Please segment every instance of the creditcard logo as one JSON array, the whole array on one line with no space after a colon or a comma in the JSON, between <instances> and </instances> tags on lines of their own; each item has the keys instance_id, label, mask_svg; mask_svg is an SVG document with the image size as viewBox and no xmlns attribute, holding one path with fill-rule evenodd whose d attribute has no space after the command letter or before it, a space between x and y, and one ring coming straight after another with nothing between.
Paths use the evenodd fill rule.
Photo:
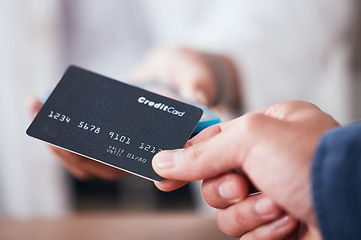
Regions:
<instances>
[{"instance_id":1,"label":"creditcard logo","mask_svg":"<svg viewBox=\"0 0 361 240\"><path fill-rule=\"evenodd\" d=\"M183 112L175 109L174 107L170 107L167 105L163 103L157 103L142 96L138 98L138 103L143 104L156 109L161 110L165 112L167 112L171 114L176 115L180 117L181 117L185 114L184 110Z\"/></svg>"}]
</instances>

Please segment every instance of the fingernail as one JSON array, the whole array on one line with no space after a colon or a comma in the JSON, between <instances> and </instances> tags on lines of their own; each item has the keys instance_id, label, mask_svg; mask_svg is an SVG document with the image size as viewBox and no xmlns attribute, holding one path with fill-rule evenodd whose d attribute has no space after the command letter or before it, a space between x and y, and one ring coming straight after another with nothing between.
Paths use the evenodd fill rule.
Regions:
<instances>
[{"instance_id":1,"label":"fingernail","mask_svg":"<svg viewBox=\"0 0 361 240\"><path fill-rule=\"evenodd\" d=\"M291 217L288 215L287 215L283 217L273 223L273 226L276 228L282 228L290 224L291 222Z\"/></svg>"},{"instance_id":2,"label":"fingernail","mask_svg":"<svg viewBox=\"0 0 361 240\"><path fill-rule=\"evenodd\" d=\"M273 212L275 206L273 202L270 198L266 197L263 197L263 198L258 199L255 204L254 208L257 213L261 215L264 215L269 214Z\"/></svg>"},{"instance_id":3,"label":"fingernail","mask_svg":"<svg viewBox=\"0 0 361 240\"><path fill-rule=\"evenodd\" d=\"M228 181L224 181L219 185L219 189L218 190L221 197L225 199L236 199L237 197L237 192L235 188L232 183L233 182Z\"/></svg>"},{"instance_id":4,"label":"fingernail","mask_svg":"<svg viewBox=\"0 0 361 240\"><path fill-rule=\"evenodd\" d=\"M175 159L176 156L178 151L174 153L173 151L164 151L155 155L155 156L153 160L158 169L168 169L173 168L176 166Z\"/></svg>"}]
</instances>

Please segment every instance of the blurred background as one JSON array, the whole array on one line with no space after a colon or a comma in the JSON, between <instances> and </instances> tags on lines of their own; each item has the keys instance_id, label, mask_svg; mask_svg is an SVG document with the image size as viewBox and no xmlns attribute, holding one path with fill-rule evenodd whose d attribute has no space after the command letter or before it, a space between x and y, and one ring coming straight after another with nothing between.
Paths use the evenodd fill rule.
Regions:
<instances>
[{"instance_id":1,"label":"blurred background","mask_svg":"<svg viewBox=\"0 0 361 240\"><path fill-rule=\"evenodd\" d=\"M27 108L27 100L53 89L68 66L74 64L111 77L119 79L151 49L155 46L164 45L184 46L204 51L225 54L232 57L242 75L242 91L244 111L254 110L281 101L296 99L312 101L344 124L360 117L360 57L360 5L358 0L306 0L302 1L288 0L172 0L11 0L0 0L0 212L0 216L23 217L46 216L59 216L73 212L102 211L138 211L187 210L204 212L202 200L187 186L173 193L160 193L151 182L135 177L127 177L117 181L92 180L87 182L75 180L43 143L25 135L25 131L32 119Z\"/></svg>"}]
</instances>

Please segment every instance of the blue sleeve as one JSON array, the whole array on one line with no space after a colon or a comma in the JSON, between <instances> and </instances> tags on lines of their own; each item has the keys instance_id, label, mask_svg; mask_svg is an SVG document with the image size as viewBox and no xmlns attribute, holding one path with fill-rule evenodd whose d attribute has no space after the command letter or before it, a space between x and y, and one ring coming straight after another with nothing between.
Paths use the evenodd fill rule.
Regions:
<instances>
[{"instance_id":1,"label":"blue sleeve","mask_svg":"<svg viewBox=\"0 0 361 240\"><path fill-rule=\"evenodd\" d=\"M354 239L361 240L361 123L357 123L336 129L330 131L323 136L317 148L312 164L311 174L312 180L312 191L314 204L316 215L323 238L327 240Z\"/></svg>"}]
</instances>

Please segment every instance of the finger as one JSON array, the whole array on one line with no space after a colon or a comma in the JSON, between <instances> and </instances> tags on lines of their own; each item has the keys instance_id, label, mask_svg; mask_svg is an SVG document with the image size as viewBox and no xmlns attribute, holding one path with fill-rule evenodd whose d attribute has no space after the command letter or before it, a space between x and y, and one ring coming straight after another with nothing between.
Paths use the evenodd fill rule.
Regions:
<instances>
[{"instance_id":1,"label":"finger","mask_svg":"<svg viewBox=\"0 0 361 240\"><path fill-rule=\"evenodd\" d=\"M117 169L92 160L82 156L78 155L57 147L50 145L51 150L58 156L63 163L69 170L73 174L78 178L84 180L89 179L93 177L98 177L109 180L113 180L118 178L119 176L124 175L123 171ZM40 110L43 105L39 99L35 98L29 101L29 107L31 115L35 117Z\"/></svg>"},{"instance_id":2,"label":"finger","mask_svg":"<svg viewBox=\"0 0 361 240\"><path fill-rule=\"evenodd\" d=\"M222 131L220 124L218 124L210 127L204 130L196 136L187 142L184 148L186 148L201 142L210 138L218 134ZM188 181L184 181L170 180L166 179L161 182L155 182L155 186L160 190L168 192L168 191L172 191L181 187L188 183Z\"/></svg>"},{"instance_id":3,"label":"finger","mask_svg":"<svg viewBox=\"0 0 361 240\"><path fill-rule=\"evenodd\" d=\"M239 237L250 231L259 227L267 223L276 219L282 215L282 211L271 199L261 194L258 195L253 195L248 197L244 200L238 203L232 205L226 208L227 209L217 210L216 214L218 227L226 234L235 237Z\"/></svg>"},{"instance_id":4,"label":"finger","mask_svg":"<svg viewBox=\"0 0 361 240\"><path fill-rule=\"evenodd\" d=\"M243 177L238 174L234 173L228 173L203 181L202 188L202 195L207 204L215 208L222 209L227 207L235 203L242 201L248 194L249 190L248 181Z\"/></svg>"},{"instance_id":5,"label":"finger","mask_svg":"<svg viewBox=\"0 0 361 240\"><path fill-rule=\"evenodd\" d=\"M234 120L229 121L210 126L199 133L194 137L188 141L184 147L187 148L202 142L211 138L229 129L237 124L238 119L234 119Z\"/></svg>"},{"instance_id":6,"label":"finger","mask_svg":"<svg viewBox=\"0 0 361 240\"><path fill-rule=\"evenodd\" d=\"M87 171L83 169L78 168L72 165L65 161L62 161L68 170L74 175L78 178L84 180L89 179L93 177L93 174L92 174ZM34 118L43 106L42 102L37 98L33 98L28 101L28 106L31 116ZM61 159L63 159L65 154L67 159L68 157L72 158L84 158L82 157L72 153L70 153L57 147L50 145L49 145L51 150Z\"/></svg>"},{"instance_id":7,"label":"finger","mask_svg":"<svg viewBox=\"0 0 361 240\"><path fill-rule=\"evenodd\" d=\"M125 172L121 170L94 160L86 158L84 158L82 163L83 164L78 167L80 167L97 177L100 178L107 180L115 180L122 176L126 175L126 173Z\"/></svg>"},{"instance_id":8,"label":"finger","mask_svg":"<svg viewBox=\"0 0 361 240\"><path fill-rule=\"evenodd\" d=\"M43 104L41 102L38 98L32 98L34 99L30 99L28 103L28 107L30 111L31 116L34 118L40 110Z\"/></svg>"},{"instance_id":9,"label":"finger","mask_svg":"<svg viewBox=\"0 0 361 240\"><path fill-rule=\"evenodd\" d=\"M296 233L297 232L293 232L297 226L297 220L288 215L282 215L281 217L269 223L262 225L259 227L251 231L244 234L240 239L241 240L263 240L261 239L267 240L265 239L270 240L295 239L294 233Z\"/></svg>"},{"instance_id":10,"label":"finger","mask_svg":"<svg viewBox=\"0 0 361 240\"><path fill-rule=\"evenodd\" d=\"M58 156L60 160L68 169L68 170L78 178L85 180L94 177L98 177L109 180L114 180L121 176L125 174L124 172L120 170L95 161L90 159L76 154L57 147L50 144L50 147L54 153Z\"/></svg>"},{"instance_id":11,"label":"finger","mask_svg":"<svg viewBox=\"0 0 361 240\"><path fill-rule=\"evenodd\" d=\"M78 158L85 158L83 157L59 148L55 146L51 145L49 145L49 147L52 151L58 158L63 164L66 168L72 174L77 178L83 180L88 180L95 177L95 176L84 169L78 167L76 163L82 160L78 160Z\"/></svg>"},{"instance_id":12,"label":"finger","mask_svg":"<svg viewBox=\"0 0 361 240\"><path fill-rule=\"evenodd\" d=\"M156 187L160 190L163 191L167 192L175 190L183 186L189 182L183 181L169 180L165 179L161 182L154 182Z\"/></svg>"},{"instance_id":13,"label":"finger","mask_svg":"<svg viewBox=\"0 0 361 240\"><path fill-rule=\"evenodd\" d=\"M169 151L163 151L155 155L152 162L153 168L159 175L167 179L187 181L194 181L213 177L230 170L236 167L235 162L227 161L234 156L230 154L236 147L234 142L232 147L227 142L227 138L231 137L229 133L224 134L220 134L212 138L205 141L184 149ZM227 148L227 152L222 151Z\"/></svg>"},{"instance_id":14,"label":"finger","mask_svg":"<svg viewBox=\"0 0 361 240\"><path fill-rule=\"evenodd\" d=\"M306 123L309 129L314 123L315 131L325 131L331 128L339 126L339 124L329 114L325 114L322 110L315 105L311 103L300 101L289 101L281 103L272 105L259 110L256 112L262 113L273 118L289 121L297 122L301 123ZM322 128L317 124L318 120L323 122Z\"/></svg>"},{"instance_id":15,"label":"finger","mask_svg":"<svg viewBox=\"0 0 361 240\"><path fill-rule=\"evenodd\" d=\"M295 228L294 228L290 234L289 234L284 238L282 239L285 240L294 240L302 238L297 236L301 236L299 234L300 225L301 225L299 221L298 221Z\"/></svg>"},{"instance_id":16,"label":"finger","mask_svg":"<svg viewBox=\"0 0 361 240\"><path fill-rule=\"evenodd\" d=\"M152 162L154 170L161 176L168 179L187 181L192 181L210 178L237 168L242 167L242 161L246 158L251 146L256 145L257 141L260 136L259 132L266 128L273 121L279 121L261 114L250 114L250 115L239 118L234 127L226 130L207 140L184 149L169 151L163 151L159 153L154 157Z\"/></svg>"},{"instance_id":17,"label":"finger","mask_svg":"<svg viewBox=\"0 0 361 240\"><path fill-rule=\"evenodd\" d=\"M211 138L217 135L222 132L222 124L216 124L205 129L199 133L185 144L184 148L187 148L195 145Z\"/></svg>"},{"instance_id":18,"label":"finger","mask_svg":"<svg viewBox=\"0 0 361 240\"><path fill-rule=\"evenodd\" d=\"M287 101L289 102L285 102L276 104L269 106L266 107L257 111L273 118L285 120L296 120L300 119L299 115L303 116L302 117L301 119L305 119L308 113L312 113L315 111L320 111L320 109L315 105L311 103L302 101Z\"/></svg>"}]
</instances>

